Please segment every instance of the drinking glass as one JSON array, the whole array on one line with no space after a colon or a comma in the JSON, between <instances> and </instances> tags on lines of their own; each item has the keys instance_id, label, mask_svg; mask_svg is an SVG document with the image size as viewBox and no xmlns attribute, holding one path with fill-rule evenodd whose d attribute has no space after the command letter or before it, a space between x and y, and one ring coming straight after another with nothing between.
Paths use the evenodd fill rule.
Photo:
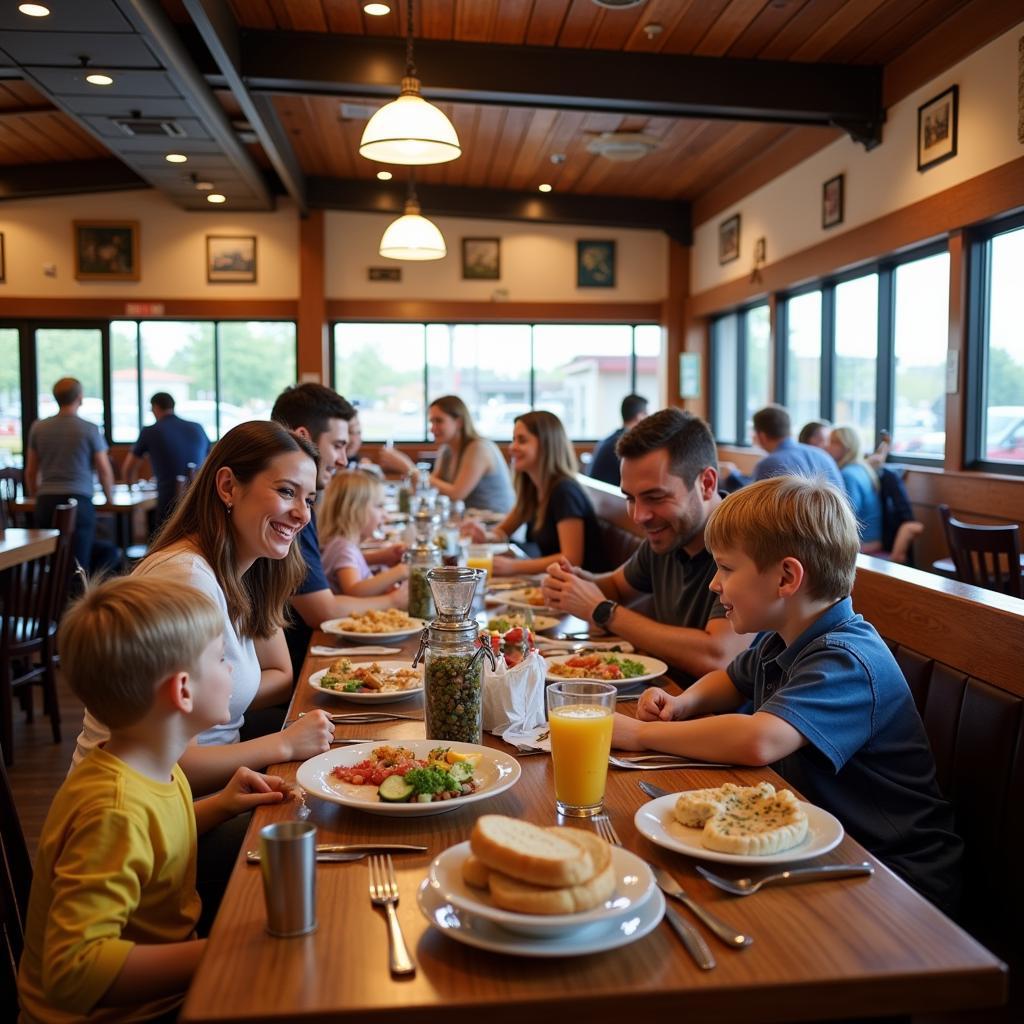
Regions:
<instances>
[{"instance_id":1,"label":"drinking glass","mask_svg":"<svg viewBox=\"0 0 1024 1024\"><path fill-rule=\"evenodd\" d=\"M487 573L487 577L483 582L480 591L485 591L490 578L493 574L493 550L490 544L469 544L467 551L466 566L470 568L482 569Z\"/></svg>"},{"instance_id":2,"label":"drinking glass","mask_svg":"<svg viewBox=\"0 0 1024 1024\"><path fill-rule=\"evenodd\" d=\"M547 687L547 702L557 811L560 815L575 817L590 817L600 813L603 807L617 689L611 684L578 680L562 680Z\"/></svg>"}]
</instances>

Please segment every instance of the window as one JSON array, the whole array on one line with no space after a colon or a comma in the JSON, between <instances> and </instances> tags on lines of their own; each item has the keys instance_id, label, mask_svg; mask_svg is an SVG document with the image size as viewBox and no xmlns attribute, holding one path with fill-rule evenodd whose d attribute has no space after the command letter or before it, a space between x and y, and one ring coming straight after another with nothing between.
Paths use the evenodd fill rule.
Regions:
<instances>
[{"instance_id":1,"label":"window","mask_svg":"<svg viewBox=\"0 0 1024 1024\"><path fill-rule=\"evenodd\" d=\"M1020 286L1024 276L1024 226L995 235L985 244L988 268L988 290L984 320L987 330L983 340L985 365L984 384L985 391L984 414L981 418L980 458L1004 466L1008 463L1024 464L1024 333L1020 330L1024 319L1024 292Z\"/></svg>"},{"instance_id":2,"label":"window","mask_svg":"<svg viewBox=\"0 0 1024 1024\"><path fill-rule=\"evenodd\" d=\"M949 253L939 254L901 264L894 270L894 416L891 427L894 451L910 454L943 458L945 450L945 369L948 341Z\"/></svg>"},{"instance_id":3,"label":"window","mask_svg":"<svg viewBox=\"0 0 1024 1024\"><path fill-rule=\"evenodd\" d=\"M746 363L746 378L744 439L751 437L753 429L753 415L768 403L771 390L770 374L771 370L771 339L770 312L767 304L748 309L745 315Z\"/></svg>"},{"instance_id":4,"label":"window","mask_svg":"<svg viewBox=\"0 0 1024 1024\"><path fill-rule=\"evenodd\" d=\"M871 452L874 448L878 338L878 274L872 274L839 283L835 288L835 359L834 422L838 425L852 425L860 432L863 452Z\"/></svg>"},{"instance_id":5,"label":"window","mask_svg":"<svg viewBox=\"0 0 1024 1024\"><path fill-rule=\"evenodd\" d=\"M20 369L20 332L15 328L0 328L0 468L15 464L15 456L20 456L22 451L22 423Z\"/></svg>"},{"instance_id":6,"label":"window","mask_svg":"<svg viewBox=\"0 0 1024 1024\"><path fill-rule=\"evenodd\" d=\"M802 425L821 418L822 346L822 292L818 290L789 298L786 304L786 350L785 361L786 373L785 386L786 404L791 414L794 429L797 433Z\"/></svg>"},{"instance_id":7,"label":"window","mask_svg":"<svg viewBox=\"0 0 1024 1024\"><path fill-rule=\"evenodd\" d=\"M37 414L41 419L56 414L57 404L52 394L53 385L62 378L73 377L81 381L83 388L83 402L78 415L104 429L104 406L102 382L102 329L91 328L39 328L34 331L36 352L36 378L38 385L38 399Z\"/></svg>"},{"instance_id":8,"label":"window","mask_svg":"<svg viewBox=\"0 0 1024 1024\"><path fill-rule=\"evenodd\" d=\"M606 435L618 426L621 398L635 390L657 403L662 334L657 325L336 323L334 327L334 379L337 390L359 407L365 440L426 441L426 412L429 401L446 394L458 394L466 403L481 435L501 441L510 438L515 417L536 407L559 415L571 437L590 440Z\"/></svg>"},{"instance_id":9,"label":"window","mask_svg":"<svg viewBox=\"0 0 1024 1024\"><path fill-rule=\"evenodd\" d=\"M235 407L223 409L218 431L218 410L215 370L215 324L209 321L144 321L139 324L142 366L143 426L154 422L148 401L155 392L167 392L175 399L175 413L182 418L200 423L211 441L215 441L226 431L248 417Z\"/></svg>"},{"instance_id":10,"label":"window","mask_svg":"<svg viewBox=\"0 0 1024 1024\"><path fill-rule=\"evenodd\" d=\"M110 326L111 366L111 438L114 443L134 443L139 433L140 390L139 365L138 324L134 321L113 321ZM147 422L152 422L152 416L147 416Z\"/></svg>"},{"instance_id":11,"label":"window","mask_svg":"<svg viewBox=\"0 0 1024 1024\"><path fill-rule=\"evenodd\" d=\"M727 316L714 321L712 325L711 340L712 379L714 383L713 392L712 425L716 439L729 443L744 443L747 436L739 437L737 417L738 379L738 340L737 317Z\"/></svg>"},{"instance_id":12,"label":"window","mask_svg":"<svg viewBox=\"0 0 1024 1024\"><path fill-rule=\"evenodd\" d=\"M752 434L752 416L768 402L771 391L771 335L769 306L764 304L719 318L712 323L711 352L713 390L712 425L715 436L721 442L748 444Z\"/></svg>"},{"instance_id":13,"label":"window","mask_svg":"<svg viewBox=\"0 0 1024 1024\"><path fill-rule=\"evenodd\" d=\"M274 402L282 390L296 382L297 373L296 346L296 325L291 322L268 322L234 321L218 323L219 410L222 434L235 422L269 419Z\"/></svg>"}]
</instances>

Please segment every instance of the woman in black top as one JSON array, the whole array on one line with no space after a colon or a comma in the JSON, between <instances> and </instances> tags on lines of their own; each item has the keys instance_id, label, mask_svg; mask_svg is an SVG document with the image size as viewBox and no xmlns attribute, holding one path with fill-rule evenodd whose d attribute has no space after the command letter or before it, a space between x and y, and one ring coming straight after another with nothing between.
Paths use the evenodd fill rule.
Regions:
<instances>
[{"instance_id":1,"label":"woman in black top","mask_svg":"<svg viewBox=\"0 0 1024 1024\"><path fill-rule=\"evenodd\" d=\"M601 571L605 569L599 528L593 507L586 493L576 480L577 461L559 417L545 411L532 411L516 418L510 452L515 471L516 505L494 531L496 538L506 539L523 523L527 524L526 540L539 548L541 557L524 560L500 556L494 557L494 575L506 575L540 573L551 563L563 558L590 571Z\"/></svg>"}]
</instances>

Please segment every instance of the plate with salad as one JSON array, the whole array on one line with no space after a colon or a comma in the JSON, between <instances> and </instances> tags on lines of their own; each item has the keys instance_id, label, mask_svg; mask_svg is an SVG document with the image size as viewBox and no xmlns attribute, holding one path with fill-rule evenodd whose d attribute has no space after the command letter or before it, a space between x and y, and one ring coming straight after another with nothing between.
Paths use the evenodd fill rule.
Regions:
<instances>
[{"instance_id":1,"label":"plate with salad","mask_svg":"<svg viewBox=\"0 0 1024 1024\"><path fill-rule=\"evenodd\" d=\"M373 814L391 816L424 816L442 814L500 794L515 784L521 775L519 763L512 757L496 750L475 744L429 740L401 740L392 745L371 741L328 751L305 762L298 768L296 781L307 793L324 800Z\"/></svg>"},{"instance_id":2,"label":"plate with salad","mask_svg":"<svg viewBox=\"0 0 1024 1024\"><path fill-rule=\"evenodd\" d=\"M515 628L527 626L527 612L511 612L506 610L489 614L486 626L487 632L504 634ZM552 616L539 613L532 615L532 629L536 632L544 632L557 626L560 620Z\"/></svg>"},{"instance_id":3,"label":"plate with salad","mask_svg":"<svg viewBox=\"0 0 1024 1024\"><path fill-rule=\"evenodd\" d=\"M607 682L617 685L630 685L655 679L668 672L668 666L661 660L643 655L596 652L572 654L545 658L547 679L576 679Z\"/></svg>"},{"instance_id":4,"label":"plate with salad","mask_svg":"<svg viewBox=\"0 0 1024 1024\"><path fill-rule=\"evenodd\" d=\"M413 669L408 660L376 661L355 662L345 656L335 660L328 668L312 673L309 678L309 685L319 692L326 693L348 701L366 703L392 703L422 693L424 685L422 665Z\"/></svg>"}]
</instances>

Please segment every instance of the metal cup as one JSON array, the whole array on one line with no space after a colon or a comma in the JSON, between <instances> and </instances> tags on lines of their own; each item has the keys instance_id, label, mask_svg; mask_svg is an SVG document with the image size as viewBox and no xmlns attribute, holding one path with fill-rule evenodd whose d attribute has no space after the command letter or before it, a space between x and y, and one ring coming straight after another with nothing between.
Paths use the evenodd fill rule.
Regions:
<instances>
[{"instance_id":1,"label":"metal cup","mask_svg":"<svg viewBox=\"0 0 1024 1024\"><path fill-rule=\"evenodd\" d=\"M261 869L267 913L267 931L275 937L290 937L310 933L317 928L315 890L316 841L317 828L313 823L302 821L284 821L265 826L260 832Z\"/></svg>"}]
</instances>

